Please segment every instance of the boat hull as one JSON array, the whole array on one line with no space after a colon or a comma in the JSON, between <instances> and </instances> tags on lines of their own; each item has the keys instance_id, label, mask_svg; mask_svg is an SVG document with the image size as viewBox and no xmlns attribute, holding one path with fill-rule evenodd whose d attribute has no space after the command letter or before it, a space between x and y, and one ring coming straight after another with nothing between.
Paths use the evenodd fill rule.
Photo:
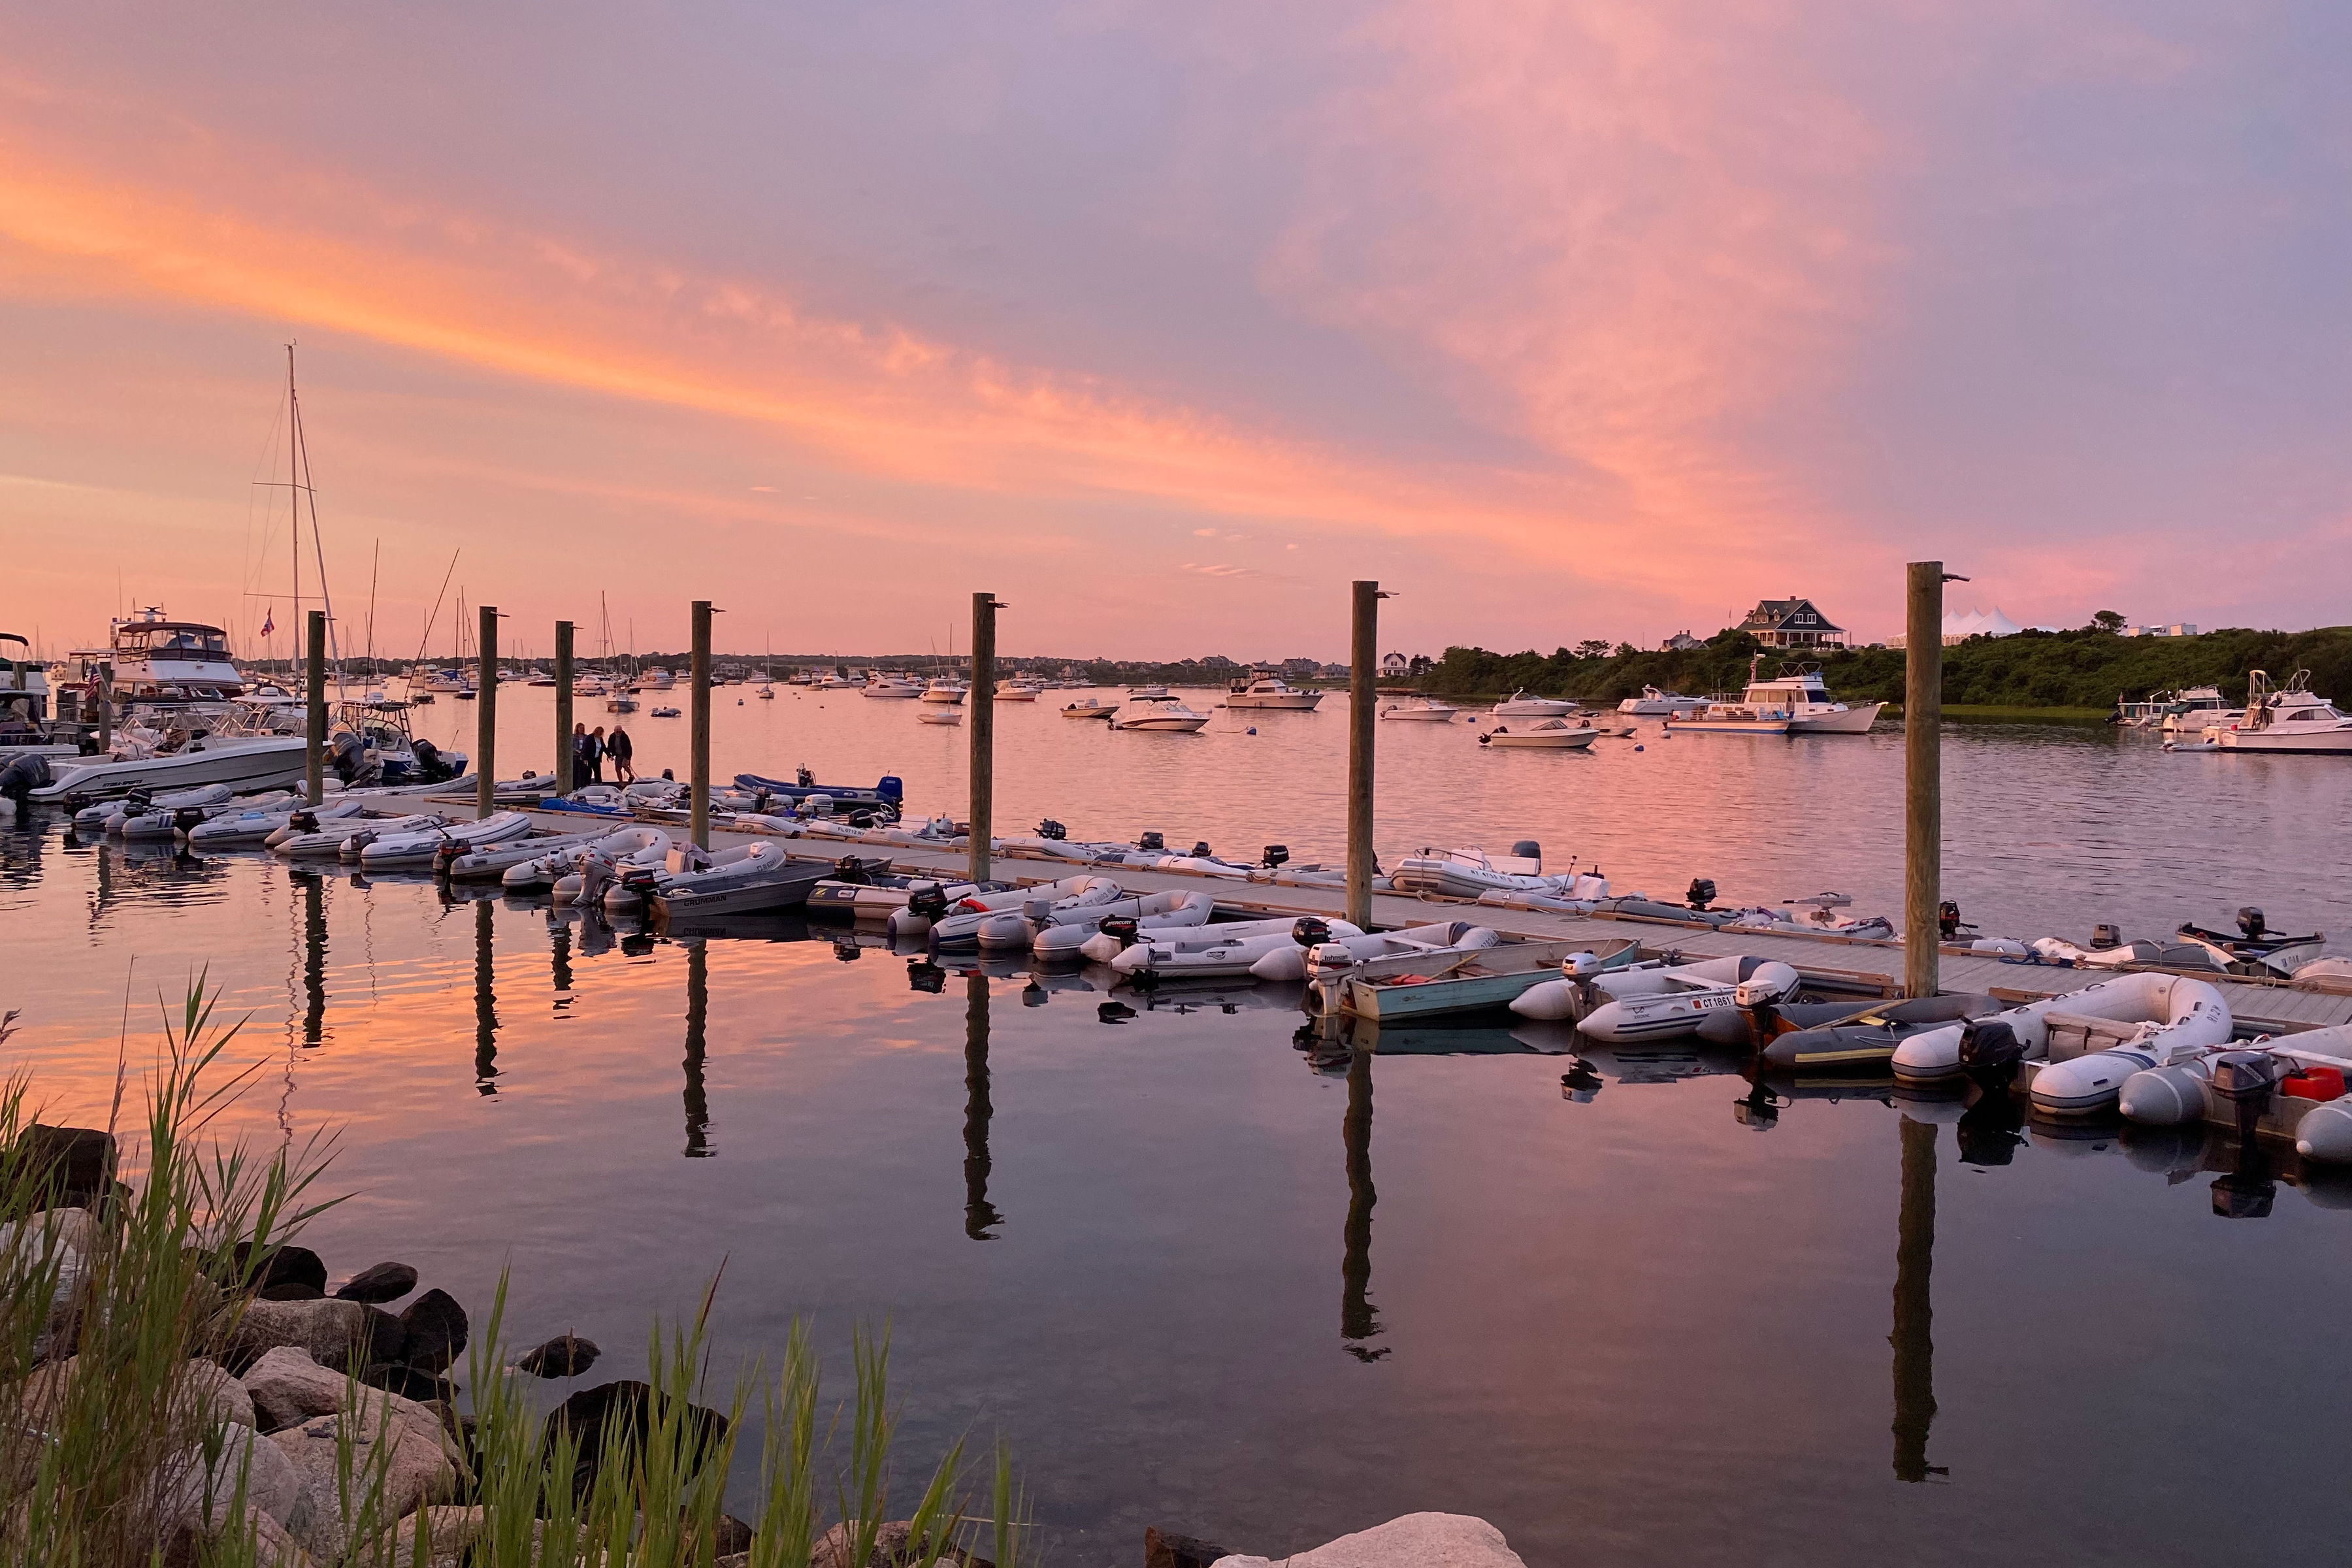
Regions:
<instances>
[{"instance_id":1,"label":"boat hull","mask_svg":"<svg viewBox=\"0 0 2352 1568\"><path fill-rule=\"evenodd\" d=\"M1784 736L1790 733L1791 721L1786 719L1746 720L1694 718L1690 719L1669 719L1663 726L1668 734L1687 733L1727 733Z\"/></svg>"},{"instance_id":2,"label":"boat hull","mask_svg":"<svg viewBox=\"0 0 2352 1568\"><path fill-rule=\"evenodd\" d=\"M1324 694L1320 692L1291 692L1279 694L1256 694L1238 693L1229 695L1225 700L1226 708L1277 710L1311 710L1317 708Z\"/></svg>"},{"instance_id":3,"label":"boat hull","mask_svg":"<svg viewBox=\"0 0 2352 1568\"><path fill-rule=\"evenodd\" d=\"M194 742L188 751L164 756L91 763L65 772L54 784L29 793L34 801L56 801L76 795L98 797L122 795L140 786L173 791L216 784L227 784L234 792L247 793L292 784L304 778L308 741L298 737L235 743Z\"/></svg>"},{"instance_id":4,"label":"boat hull","mask_svg":"<svg viewBox=\"0 0 2352 1568\"><path fill-rule=\"evenodd\" d=\"M1799 734L1860 734L1868 732L1885 704L1875 702L1849 707L1841 712L1801 715L1791 719L1789 725L1790 732Z\"/></svg>"},{"instance_id":5,"label":"boat hull","mask_svg":"<svg viewBox=\"0 0 2352 1568\"><path fill-rule=\"evenodd\" d=\"M2328 730L2305 734L2283 732L2276 730L2254 731L2233 730L2221 731L2218 737L2221 750L2280 754L2352 754L2352 729Z\"/></svg>"}]
</instances>

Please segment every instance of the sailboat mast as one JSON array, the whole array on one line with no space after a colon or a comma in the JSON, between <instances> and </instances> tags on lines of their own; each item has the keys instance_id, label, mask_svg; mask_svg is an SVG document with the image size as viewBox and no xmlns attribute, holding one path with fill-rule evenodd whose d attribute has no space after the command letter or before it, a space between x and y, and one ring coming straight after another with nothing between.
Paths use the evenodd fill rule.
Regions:
<instances>
[{"instance_id":1,"label":"sailboat mast","mask_svg":"<svg viewBox=\"0 0 2352 1568\"><path fill-rule=\"evenodd\" d=\"M302 626L299 533L300 516L299 478L296 464L295 344L287 344L289 389L287 404L289 417L289 538L292 567L293 618L291 628L296 647L302 647ZM289 668L294 661L289 657Z\"/></svg>"}]
</instances>

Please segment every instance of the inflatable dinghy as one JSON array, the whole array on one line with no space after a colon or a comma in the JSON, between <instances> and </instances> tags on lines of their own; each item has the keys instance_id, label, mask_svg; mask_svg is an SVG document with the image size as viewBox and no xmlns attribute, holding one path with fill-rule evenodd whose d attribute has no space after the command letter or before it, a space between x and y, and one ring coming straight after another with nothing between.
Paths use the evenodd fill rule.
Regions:
<instances>
[{"instance_id":1,"label":"inflatable dinghy","mask_svg":"<svg viewBox=\"0 0 2352 1568\"><path fill-rule=\"evenodd\" d=\"M1770 1001L1758 1003L1745 1011L1761 1060L1768 1068L1786 1071L1836 1069L1889 1062L1900 1043L1921 1031L1999 1013L2004 1005L1989 995L1957 994L1893 1002L1875 1002L1858 1007L1843 1003L1784 1006ZM1841 1017L1806 1021L1803 1015L1827 1007L1841 1010Z\"/></svg>"},{"instance_id":2,"label":"inflatable dinghy","mask_svg":"<svg viewBox=\"0 0 2352 1568\"><path fill-rule=\"evenodd\" d=\"M2232 1034L2230 1012L2218 991L2207 982L2186 976L2146 973L2123 975L2008 1011L1915 1034L1897 1046L1891 1061L1897 1082L1914 1086L1954 1081L1974 1071L1999 1071L2020 1062L2050 1062L2035 1078L2032 1095L2035 1109L2052 1114L2080 1114L2114 1108L2124 1079L2140 1068L2168 1064L2225 1044Z\"/></svg>"},{"instance_id":3,"label":"inflatable dinghy","mask_svg":"<svg viewBox=\"0 0 2352 1568\"><path fill-rule=\"evenodd\" d=\"M1610 1000L1591 1011L1580 1024L1580 1030L1596 1039L1616 1043L1696 1035L1713 1044L1730 1044L1746 1037L1748 1023L1739 1014L1740 1005L1792 995L1800 982L1797 971L1788 963L1748 955L1732 955L1675 967L1631 970L1596 976L1591 984Z\"/></svg>"}]
</instances>

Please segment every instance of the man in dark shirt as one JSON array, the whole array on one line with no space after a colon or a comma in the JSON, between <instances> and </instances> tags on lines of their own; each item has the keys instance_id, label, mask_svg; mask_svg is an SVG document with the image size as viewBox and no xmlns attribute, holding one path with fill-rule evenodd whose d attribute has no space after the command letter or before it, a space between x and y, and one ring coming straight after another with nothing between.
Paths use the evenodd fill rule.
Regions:
<instances>
[{"instance_id":1,"label":"man in dark shirt","mask_svg":"<svg viewBox=\"0 0 2352 1568\"><path fill-rule=\"evenodd\" d=\"M624 784L634 782L633 759L633 742L625 728L615 724L605 742L605 750L614 764L614 783Z\"/></svg>"}]
</instances>

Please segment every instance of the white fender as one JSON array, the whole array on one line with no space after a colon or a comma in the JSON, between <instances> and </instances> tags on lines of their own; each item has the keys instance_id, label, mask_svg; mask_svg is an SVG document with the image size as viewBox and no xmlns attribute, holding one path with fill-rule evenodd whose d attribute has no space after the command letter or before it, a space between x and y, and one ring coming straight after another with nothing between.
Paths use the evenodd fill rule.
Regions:
<instances>
[{"instance_id":1,"label":"white fender","mask_svg":"<svg viewBox=\"0 0 2352 1568\"><path fill-rule=\"evenodd\" d=\"M2317 1106L2304 1114L2296 1131L2297 1152L2305 1158L2328 1163L2352 1163L2352 1094Z\"/></svg>"}]
</instances>

